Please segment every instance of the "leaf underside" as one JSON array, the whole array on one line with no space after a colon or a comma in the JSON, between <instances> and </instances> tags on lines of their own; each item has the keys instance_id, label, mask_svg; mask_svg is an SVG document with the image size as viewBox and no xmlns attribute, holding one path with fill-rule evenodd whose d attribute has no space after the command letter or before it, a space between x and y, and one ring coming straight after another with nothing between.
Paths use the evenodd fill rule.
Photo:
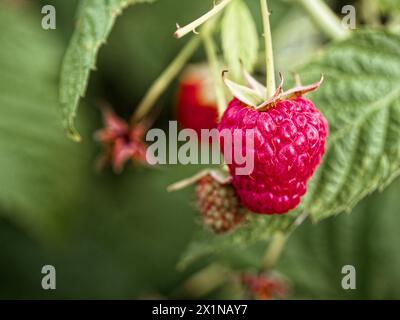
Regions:
<instances>
[{"instance_id":1,"label":"leaf underside","mask_svg":"<svg viewBox=\"0 0 400 320\"><path fill-rule=\"evenodd\" d=\"M86 165L89 161L89 150L66 139L59 125L57 86L57 69L61 56L62 44L50 33L45 33L37 28L37 17L21 9L17 10L0 4L0 38L2 50L0 50L0 91L7 94L0 94L0 106L1 110L0 123L0 213L37 234L44 235L49 232L53 232L58 215L68 210L71 202L79 196L79 188L82 183L80 177L87 169Z\"/></svg>"}]
</instances>

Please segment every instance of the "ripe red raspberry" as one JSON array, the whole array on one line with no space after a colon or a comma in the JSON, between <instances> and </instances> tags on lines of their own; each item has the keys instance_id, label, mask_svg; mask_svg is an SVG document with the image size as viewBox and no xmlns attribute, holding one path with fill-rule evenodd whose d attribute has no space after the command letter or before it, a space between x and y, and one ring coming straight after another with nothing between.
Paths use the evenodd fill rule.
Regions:
<instances>
[{"instance_id":1,"label":"ripe red raspberry","mask_svg":"<svg viewBox=\"0 0 400 320\"><path fill-rule=\"evenodd\" d=\"M246 209L241 205L237 197L234 189L230 183L223 183L219 182L210 175L207 175L198 180L196 187L196 195L197 205L202 215L202 220L205 225L216 233L223 233L232 230L239 224L244 221L246 213Z\"/></svg>"},{"instance_id":2,"label":"ripe red raspberry","mask_svg":"<svg viewBox=\"0 0 400 320\"><path fill-rule=\"evenodd\" d=\"M233 129L254 129L254 150L250 150L247 145L245 152L254 152L254 171L249 175L236 175L235 169L242 166L237 164L233 158L232 164L228 164L233 179L232 183L244 206L254 212L263 214L284 213L294 208L299 204L301 196L305 194L307 182L320 162L325 150L325 143L328 132L328 124L322 114L317 110L312 102L302 97L294 97L296 98L279 100L265 111L259 111L242 103L236 98L232 100L224 114L218 127L219 130L228 129L233 133ZM243 146L246 140L243 138ZM223 142L220 146L223 150Z\"/></svg>"},{"instance_id":3,"label":"ripe red raspberry","mask_svg":"<svg viewBox=\"0 0 400 320\"><path fill-rule=\"evenodd\" d=\"M212 129L217 127L218 114L215 93L213 86L213 79L209 68L205 65L194 65L187 68L180 80L177 98L177 120L181 127L194 129L199 134L201 133L201 129Z\"/></svg>"},{"instance_id":4,"label":"ripe red raspberry","mask_svg":"<svg viewBox=\"0 0 400 320\"><path fill-rule=\"evenodd\" d=\"M282 277L272 273L266 273L258 275L253 274L249 273L245 273L241 275L240 280L250 298L258 300L262 300L283 299L287 297L289 291L289 287L287 283Z\"/></svg>"}]
</instances>

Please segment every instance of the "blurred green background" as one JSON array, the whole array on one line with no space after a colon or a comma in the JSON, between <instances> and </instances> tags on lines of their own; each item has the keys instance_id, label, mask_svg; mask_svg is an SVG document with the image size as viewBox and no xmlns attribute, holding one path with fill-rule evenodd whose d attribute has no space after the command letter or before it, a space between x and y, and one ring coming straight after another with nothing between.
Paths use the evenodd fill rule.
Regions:
<instances>
[{"instance_id":1,"label":"blurred green background","mask_svg":"<svg viewBox=\"0 0 400 320\"><path fill-rule=\"evenodd\" d=\"M191 189L171 194L166 193L166 186L197 171L198 167L170 166L153 169L128 167L122 175L117 176L108 171L98 175L94 170L94 161L100 150L92 138L93 132L102 126L97 103L102 100L109 101L121 116L128 117L151 83L174 57L186 40L177 41L172 36L176 22L187 23L208 10L212 1L160 0L152 5L143 4L131 7L119 18L106 45L101 49L96 72L92 72L87 95L82 101L78 119L78 128L83 135L83 142L77 145L66 138L62 129L57 100L59 70L62 58L73 30L77 1L0 0L0 277L0 298L97 298L128 299L152 297L191 297L180 292L179 288L192 273L203 266L201 262L183 272L177 272L176 265L180 256L199 227ZM291 237L277 269L290 280L293 286L291 298L343 299L400 299L400 233L399 200L400 185L397 181L381 194L374 194L360 203L352 213L330 218L317 225L304 224ZM327 41L312 24L302 10L290 1L271 1L273 30L278 70L287 71L311 56ZM174 117L173 106L176 82L156 104L163 110L155 125L161 127ZM45 32L41 27L41 6L45 4L53 4L57 11L57 30ZM57 272L57 290L47 292L41 288L41 267L47 264L55 265ZM341 287L341 267L347 263L357 268L357 290L344 291ZM256 248L243 255L242 265L253 268L262 252ZM228 290L216 290L210 297L229 298L237 296ZM259 25L258 1L248 0L249 4ZM353 1L330 1L339 14L342 5ZM201 50L192 60L201 61L205 57Z\"/></svg>"}]
</instances>

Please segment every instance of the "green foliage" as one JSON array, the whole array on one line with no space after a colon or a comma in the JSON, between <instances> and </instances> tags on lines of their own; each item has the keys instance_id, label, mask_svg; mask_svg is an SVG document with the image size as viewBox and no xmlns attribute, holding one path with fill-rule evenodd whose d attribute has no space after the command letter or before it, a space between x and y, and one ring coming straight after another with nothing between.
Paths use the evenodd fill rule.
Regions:
<instances>
[{"instance_id":1,"label":"green foliage","mask_svg":"<svg viewBox=\"0 0 400 320\"><path fill-rule=\"evenodd\" d=\"M19 7L14 9L0 4L0 39L2 46L0 53L0 102L1 107L0 126L0 146L2 153L0 160L0 260L7 263L0 263L0 298L139 298L146 294L169 292L170 288L176 287L184 274L178 274L175 268L178 257L191 235L194 225L189 190L172 194L166 192L167 185L194 173L198 168L176 166L154 170L132 170L128 166L123 175L117 177L110 173L98 174L94 172L93 142L91 138L94 128L87 129L92 120L84 112L77 123L85 138L83 143L75 144L65 137L59 120L57 92L57 79L58 67L62 57L62 44L56 39L57 33L44 31L40 27L40 15L33 13L36 7ZM41 290L41 266L51 263L57 267L57 290L52 292Z\"/></svg>"},{"instance_id":2,"label":"green foliage","mask_svg":"<svg viewBox=\"0 0 400 320\"><path fill-rule=\"evenodd\" d=\"M191 190L170 194L165 191L166 185L194 173L198 168L170 167L159 170L126 170L123 176L93 174L92 142L88 134L84 144L75 145L63 136L57 113L57 73L63 46L54 36L63 39L66 29L46 32L39 28L40 15L29 15L38 8L24 3L12 9L0 5L0 91L1 113L0 201L0 260L9 262L0 266L1 297L116 298L136 298L152 292L170 293L185 277L176 273L175 265L193 230L194 206L190 204ZM327 79L320 89L310 97L329 119L331 132L326 157L309 187L309 192L299 208L283 216L254 216L234 233L216 237L201 228L181 260L180 267L184 268L200 258L211 257L238 268L259 266L262 253L271 235L277 231L290 232L305 213L310 213L316 221L351 208L368 193L387 186L399 172L399 140L400 116L398 98L400 94L399 37L382 31L363 31L348 40L331 44L310 63L299 70L304 83L316 81L322 71ZM294 281L296 298L393 298L400 294L394 285L398 280L398 184L381 195L375 194L360 204L353 214L322 221L320 226L307 224L295 233L278 268ZM123 18L104 53L101 68L111 90L100 94L123 100L117 107L133 104L184 43L172 39L174 21L188 21L204 12L212 3L171 0L131 10ZM99 47L107 38L115 21L114 13L131 3L146 1L81 1L78 18L79 22L63 65L61 95L63 99L64 122L71 134L75 134L73 122L79 100L85 91L91 69L95 66ZM252 22L243 1L236 1L225 14L224 21L238 19L232 27L238 31L237 44L247 44L224 53L233 73L239 59L253 66L252 54L258 36L250 43ZM303 40L280 18L285 16L287 4L272 2L273 19L276 23L277 61L286 69ZM58 266L57 293L44 292L40 287L40 267L50 262ZM357 290L344 292L340 286L341 266L352 263L357 269ZM54 240L45 245L26 236L26 232L58 236L61 230L66 241L61 249ZM85 134L92 120L84 114L79 119L80 130ZM71 17L57 6L57 19L70 26ZM258 1L247 3L258 14ZM307 55L317 41L303 48ZM291 36L291 47L287 43L286 32ZM178 4L181 9L178 18L175 9ZM234 13L235 6L246 9ZM287 56L280 55L286 48Z\"/></svg>"},{"instance_id":3,"label":"green foliage","mask_svg":"<svg viewBox=\"0 0 400 320\"><path fill-rule=\"evenodd\" d=\"M315 27L313 23L303 12L299 12L296 8L292 8L282 17L281 17L279 25L274 29L272 34L274 50L277 54L275 54L274 59L276 67L276 70L286 75L286 79L292 70L304 64L315 52L321 46L322 42L320 35L320 31ZM276 11L272 8L273 12L271 18L275 15ZM296 58L293 60L293 53L296 52Z\"/></svg>"},{"instance_id":4,"label":"green foliage","mask_svg":"<svg viewBox=\"0 0 400 320\"><path fill-rule=\"evenodd\" d=\"M244 68L250 72L252 71L257 60L258 50L259 45L258 40L258 33L252 16L246 4L241 0L234 0L227 8L222 21L222 31L221 31L223 51L225 59L228 65L228 68L232 73L235 79L240 79L242 73L239 61L243 61Z\"/></svg>"},{"instance_id":5,"label":"green foliage","mask_svg":"<svg viewBox=\"0 0 400 320\"><path fill-rule=\"evenodd\" d=\"M0 263L0 298L20 298L131 299L170 293L182 280L188 274L176 272L176 262L191 236L194 226L194 208L190 203L190 190L173 193L166 192L166 186L193 173L199 169L194 167L169 166L156 170L126 168L123 175L117 177L110 172L96 174L88 168L88 172L80 175L80 182L87 185L79 189L82 194L81 201L75 202L69 216L62 220L66 230L62 243L51 241L42 244L29 237L20 229L0 219L0 260L7 263ZM42 275L40 271L42 266L50 263L57 268L57 291L43 290L40 285Z\"/></svg>"},{"instance_id":6,"label":"green foliage","mask_svg":"<svg viewBox=\"0 0 400 320\"><path fill-rule=\"evenodd\" d=\"M78 11L77 25L66 53L62 67L60 85L60 100L62 104L63 121L66 129L70 137L75 140L81 140L74 126L74 122L80 98L85 94L90 72L95 66L98 52L102 44L104 44L115 22L116 18L128 5L145 2L151 2L155 0L83 0L80 4Z\"/></svg>"},{"instance_id":7,"label":"green foliage","mask_svg":"<svg viewBox=\"0 0 400 320\"><path fill-rule=\"evenodd\" d=\"M319 73L324 72L327 81L310 97L327 118L330 125L330 132L327 144L327 150L322 163L313 178L303 204L314 220L318 221L333 214L351 210L358 201L378 188L382 189L400 173L400 65L398 57L400 53L400 36L380 31L362 31L357 33L350 39L332 44L327 50L300 71L306 82L317 79Z\"/></svg>"},{"instance_id":8,"label":"green foliage","mask_svg":"<svg viewBox=\"0 0 400 320\"><path fill-rule=\"evenodd\" d=\"M378 0L378 3L381 10L386 14L395 14L400 12L400 4L398 0Z\"/></svg>"},{"instance_id":9,"label":"green foliage","mask_svg":"<svg viewBox=\"0 0 400 320\"><path fill-rule=\"evenodd\" d=\"M400 181L396 180L384 193L376 193L362 201L351 214L345 214L327 219L317 225L308 223L298 229L290 238L277 268L292 281L294 297L302 299L393 299L400 295L400 289L398 285L400 278L399 268L400 262L400 252L398 246L400 239L400 235L398 231L400 227L399 202ZM344 276L341 272L344 265L353 265L356 270L356 290L342 290L341 281Z\"/></svg>"},{"instance_id":10,"label":"green foliage","mask_svg":"<svg viewBox=\"0 0 400 320\"><path fill-rule=\"evenodd\" d=\"M400 64L398 58L400 51L400 37L389 33L378 31L365 31L357 33L350 39L330 45L325 51L299 71L305 83L315 82L323 71L326 79L325 83L313 94L311 99L327 118L330 125L330 133L327 143L327 150L322 163L309 184L308 192L302 202L302 207L298 208L287 216L265 217L261 224L258 220L244 229L253 234L252 241L238 231L233 242L230 236L227 241L213 241L214 249L206 236L197 240L191 247L196 249L186 254L183 261L192 261L205 253L220 252L223 245L234 246L240 242L243 249L257 238L266 240L273 232L267 232L271 220L282 220L285 227L280 231L292 230L286 226L286 219L291 223L296 220L288 218L303 213L310 214L312 219L316 221L344 211L350 211L358 201L378 188L382 189L400 173L400 106L398 102L400 94ZM279 231L280 222L277 227L271 231Z\"/></svg>"},{"instance_id":11,"label":"green foliage","mask_svg":"<svg viewBox=\"0 0 400 320\"><path fill-rule=\"evenodd\" d=\"M140 102L147 90L187 43L193 35L189 35L179 40L173 37L177 22L182 25L189 22L195 17L199 16L210 9L210 1L191 1L170 0L166 1L158 1L151 5L138 6L126 11L115 26L111 37L101 52L98 62L99 72L95 73L112 80L114 94L119 98L115 107L127 106L126 113L132 113L132 108ZM167 93L160 98L157 103L158 107L165 104L162 113L168 113L171 109L174 100L171 96L176 88L172 85ZM205 61L204 51L199 49L194 59ZM178 16L176 9L179 5L180 10ZM132 35L137 35L133 40Z\"/></svg>"},{"instance_id":12,"label":"green foliage","mask_svg":"<svg viewBox=\"0 0 400 320\"><path fill-rule=\"evenodd\" d=\"M223 235L217 235L207 230L202 229L198 231L194 238L182 256L178 266L180 269L184 269L197 260L210 255L229 264L232 262L231 255L235 252L245 253L249 247L261 242L268 241L273 234L277 231L288 232L293 229L293 224L296 219L296 214L293 212L284 216L272 216L268 217L258 216L251 216L248 220L246 224L227 234ZM228 250L230 254L226 254Z\"/></svg>"},{"instance_id":13,"label":"green foliage","mask_svg":"<svg viewBox=\"0 0 400 320\"><path fill-rule=\"evenodd\" d=\"M2 155L0 159L0 205L2 212L21 225L29 227L31 232L44 233L53 230L58 215L65 213L70 204L79 194L79 188L82 184L78 177L84 172L84 165L88 158L89 149L74 144L66 139L59 125L57 90L56 84L58 64L61 56L60 43L54 38L52 33L46 33L37 27L40 16L32 16L21 10L8 8L2 5L0 12L0 38L2 49L0 53L0 103L1 107L0 126L1 137L0 148Z\"/></svg>"}]
</instances>

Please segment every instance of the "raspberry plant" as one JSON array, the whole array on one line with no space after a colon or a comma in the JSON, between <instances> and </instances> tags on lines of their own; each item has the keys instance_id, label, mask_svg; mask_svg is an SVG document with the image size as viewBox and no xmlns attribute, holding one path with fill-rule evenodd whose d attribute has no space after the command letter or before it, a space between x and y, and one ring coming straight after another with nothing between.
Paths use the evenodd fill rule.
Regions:
<instances>
[{"instance_id":1,"label":"raspberry plant","mask_svg":"<svg viewBox=\"0 0 400 320\"><path fill-rule=\"evenodd\" d=\"M398 54L398 37L384 31L361 30L351 34L339 26L339 21L320 0L310 2L298 1L327 35L338 40L297 70L304 81L314 82L320 73L325 74L326 82L321 88L311 95L311 99L327 118L331 129L326 148L326 156L309 185L309 190L298 208L300 197L305 193L307 181L318 164L325 149L325 138L328 132L326 120L316 111L316 118L308 121L320 121L317 150L307 150L309 167L301 188L292 195L279 195L288 201L281 205L273 204L275 200L264 197L256 198L250 195L260 188L253 183L244 183L243 178L232 179L243 205L256 212L279 213L294 209L283 217L254 217L235 233L210 241L210 234L204 234L200 237L206 239L197 241L195 251L189 247L188 253L182 261L181 266L206 253L219 251L226 244L237 243L248 245L253 241L273 239L276 232L289 234L305 219L309 217L315 221L343 211L348 211L367 194L388 184L398 173L398 161L396 110L397 89L393 81L397 74L398 67L394 57ZM158 97L183 67L202 41L214 78L215 93L220 117L226 109L226 94L220 76L224 60L234 80L242 82L242 70L253 71L256 63L259 46L257 31L251 14L243 0L223 0L215 5L212 10L185 27L178 26L174 37L181 38L192 32L197 33L178 56L150 89L133 117L134 120L145 116ZM61 99L65 104L65 117L68 129L76 138L72 124L79 97L87 81L89 68L94 64L95 52L110 30L116 12L126 5L127 1L116 1L112 7L97 7L96 11L112 12L107 28L90 35L83 32L85 23L90 23L90 0L80 9L84 27L77 29L65 59L61 87ZM264 103L264 109L278 109L283 106L285 93L281 94L281 85L276 90L274 62L267 1L261 0L260 5L263 21L265 45L266 89L254 81L250 89L226 79L227 85L235 97L247 106L256 106L258 102ZM221 29L223 61L219 58L214 33L220 24ZM68 70L73 64L73 58L85 68L75 68L85 76L79 76L80 81ZM267 189L272 190L275 181L264 173ZM79 55L79 50L86 50L88 46L95 49L91 55ZM259 96L264 96L264 100L257 100L254 94L259 90L267 90ZM372 49L378 45L386 53L386 57ZM292 103L305 104L308 100L299 98ZM225 123L230 116L223 116L222 127L226 127ZM285 161L277 156L277 167ZM83 56L92 62L83 64ZM295 176L300 174L295 166ZM266 147L260 142L259 148ZM259 110L260 114L269 110ZM303 90L297 89L301 96ZM266 157L266 163L272 160ZM282 179L282 174L275 179ZM263 148L258 152L265 153Z\"/></svg>"},{"instance_id":2,"label":"raspberry plant","mask_svg":"<svg viewBox=\"0 0 400 320\"><path fill-rule=\"evenodd\" d=\"M380 241L386 234L379 229L382 225L394 234L395 225L385 212L378 212L386 198L374 194L375 206L368 202L356 211L357 216L354 224L349 223L346 214L336 218L337 213L349 212L367 195L388 186L400 173L400 157L399 66L400 40L396 13L398 9L396 1L380 0L376 10L384 10L388 23L384 28L359 27L356 31L343 30L338 19L321 0L293 0L291 4L268 1L270 5L280 3L285 9L298 5L303 8L302 19L314 21L313 34L323 32L328 41L321 50L309 56L308 61L299 65L297 50L290 49L289 58L283 59L275 43L286 40L278 33L271 39L268 20L277 16L275 9L269 17L264 1L224 0L218 2L200 19L178 28L174 36L191 38L184 43L173 38L173 24L169 41L182 48L155 80L136 107L130 109L131 119L124 122L124 133L117 137L123 144L129 140L127 132L152 118L152 111L158 100L190 62L200 60L195 54L203 54L214 79L213 92L219 115L223 115L231 99L228 88L234 93L235 97L251 107L272 99L274 103L256 112L267 114L282 103L283 94L298 85L291 78L290 70L299 75L303 83L315 83L323 72L325 80L316 91L304 93L303 98L291 97L291 102L311 100L330 125L323 160L307 184L307 192L282 215L261 216L247 210L245 219L237 219L228 228L213 220L207 222L216 233L201 226L179 262L181 270L205 256L231 268L257 275L268 274L274 268L289 236L295 239L295 250L313 258L313 251L322 257L331 251L308 245L313 237L336 251L341 251L340 245L330 238L328 224L335 224L334 232L348 242L364 242L364 233L340 234L343 226L360 227L373 235L374 241L368 240L368 256L375 261L381 261L386 248ZM1 213L40 238L67 233L65 223L75 211L94 214L85 218L88 233L99 234L93 225L112 228L114 236L121 240L108 248L110 257L131 246L130 235L138 233L145 242L152 243L143 230L147 227L168 240L171 230L182 222L197 219L186 214L188 203L199 204L205 217L229 219L231 213L220 209L236 210L236 203L242 213L243 205L254 211L259 210L235 197L239 183L222 184L230 190L229 205L219 206L225 193L215 192L211 202L207 202L200 188L211 181L198 181L190 197L186 192L168 193L163 189L177 177L166 171L142 168L143 176L137 178L126 168L118 178L110 172L91 176L96 150L91 138L99 126L91 112L100 118L100 111L89 107L97 102L100 92L88 87L90 71L96 67L100 47L107 42L118 16L130 7L150 8L152 1L117 0L105 1L84 0L80 2L75 29L67 49L51 32L44 36L38 31L36 18L26 8L20 12L2 3L0 12L1 38L2 43L0 84L3 112L0 122L0 130L8 136L0 141L4 155L1 159L0 178L4 183L0 191ZM81 112L77 120L83 139L82 144L74 144L63 137L53 105L62 110L63 122L69 136L76 140L80 138L74 124L80 100L88 90L89 96L81 105ZM296 68L276 64L287 80L274 100L277 74L274 61L296 62ZM238 267L234 257L247 259L255 246L258 260L251 263L256 270L252 273L243 266ZM148 201L148 192L162 203L175 201L176 215L167 215L155 201ZM63 51L64 55L58 101L55 81ZM141 217L134 209L141 205L152 223L135 223ZM317 222L333 216L319 225L305 225L307 235L296 229L306 220ZM121 163L133 158L133 151L129 148L115 169L122 172ZM282 269L300 277L301 271L293 271L287 262ZM379 17L370 14L371 26L380 24ZM396 189L391 189L389 203L395 203ZM253 81L265 77L267 88ZM183 226L179 231L187 237L191 231ZM138 34L129 34L129 43L134 43ZM318 266L313 266L311 274L322 273ZM124 226L122 217L132 220L132 224ZM264 31L254 20L263 19ZM163 245L162 241L154 241L153 249ZM138 141L139 146L142 160L144 146ZM209 203L219 210L217 215L210 208ZM279 208L274 207L267 213L278 213ZM297 31L289 23L291 36ZM194 173L187 168L182 177ZM394 239L389 247L396 252ZM367 218L377 222L371 227ZM83 243L87 235L76 241ZM176 20L183 20L176 11ZM222 79L222 70L229 70ZM144 249L135 251L139 257ZM176 256L182 248L177 245ZM21 26L9 29L10 24ZM366 258L355 254L360 261ZM164 262L169 258L156 257ZM220 191L220 184L212 185ZM389 267L385 273L394 273ZM316 160L323 152L317 152ZM110 177L106 184L104 176Z\"/></svg>"}]
</instances>

